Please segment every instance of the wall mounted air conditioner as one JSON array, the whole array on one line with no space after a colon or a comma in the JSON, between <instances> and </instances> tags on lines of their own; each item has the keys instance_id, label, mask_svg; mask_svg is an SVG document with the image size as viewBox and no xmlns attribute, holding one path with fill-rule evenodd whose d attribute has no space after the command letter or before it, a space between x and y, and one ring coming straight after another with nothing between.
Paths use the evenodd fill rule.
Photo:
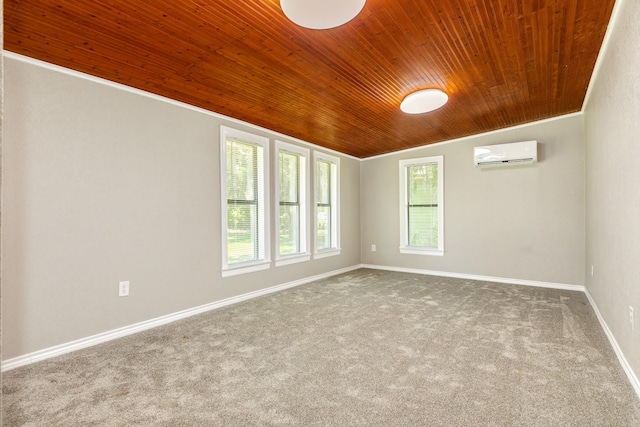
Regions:
<instances>
[{"instance_id":1,"label":"wall mounted air conditioner","mask_svg":"<svg viewBox=\"0 0 640 427\"><path fill-rule=\"evenodd\" d=\"M487 146L474 147L474 164L478 167L511 166L516 165L529 164L537 162L537 141L526 141L524 142L510 143Z\"/></svg>"}]
</instances>

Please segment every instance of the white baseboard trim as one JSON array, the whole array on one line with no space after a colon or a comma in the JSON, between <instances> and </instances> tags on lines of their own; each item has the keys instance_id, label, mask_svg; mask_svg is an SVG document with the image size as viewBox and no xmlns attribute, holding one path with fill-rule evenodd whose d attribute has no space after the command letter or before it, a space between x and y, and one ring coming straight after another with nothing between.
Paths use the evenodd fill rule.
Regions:
<instances>
[{"instance_id":1,"label":"white baseboard trim","mask_svg":"<svg viewBox=\"0 0 640 427\"><path fill-rule=\"evenodd\" d=\"M592 297L584 286L548 282L544 282L496 277L466 274L446 272L375 265L363 264L360 267L375 269L438 276L503 283L520 285L541 287L565 290L579 291L585 294L593 309L605 334L607 337L616 355L634 390L640 399L640 381L627 361L614 336L605 321Z\"/></svg>"},{"instance_id":2,"label":"white baseboard trim","mask_svg":"<svg viewBox=\"0 0 640 427\"><path fill-rule=\"evenodd\" d=\"M203 305L146 321L98 334L3 361L1 371L3 372L106 342L199 314L241 302L301 285L314 281L363 268L456 278L531 286L578 291L585 293L620 363L637 395L640 399L640 382L627 361L614 336L608 327L595 302L584 286L497 277L466 274L407 268L365 264L360 264L349 267L297 280Z\"/></svg>"},{"instance_id":3,"label":"white baseboard trim","mask_svg":"<svg viewBox=\"0 0 640 427\"><path fill-rule=\"evenodd\" d=\"M278 285L218 301L199 306L113 330L34 352L14 358L2 361L1 372L7 371L75 351L157 327L163 325L199 314L262 296L305 284L314 281L359 269L360 265L353 266L344 268Z\"/></svg>"},{"instance_id":4,"label":"white baseboard trim","mask_svg":"<svg viewBox=\"0 0 640 427\"><path fill-rule=\"evenodd\" d=\"M558 283L527 280L489 276L475 275L471 274L447 272L427 270L408 268L385 266L380 265L362 264L361 268L367 268L418 274L465 279L483 281L529 286L584 292L585 286Z\"/></svg>"},{"instance_id":5,"label":"white baseboard trim","mask_svg":"<svg viewBox=\"0 0 640 427\"><path fill-rule=\"evenodd\" d=\"M620 363L628 378L638 397L640 398L640 381L629 364L625 357L614 336L600 312L595 302L589 292L585 288L585 293L599 321L601 326L611 345Z\"/></svg>"}]
</instances>

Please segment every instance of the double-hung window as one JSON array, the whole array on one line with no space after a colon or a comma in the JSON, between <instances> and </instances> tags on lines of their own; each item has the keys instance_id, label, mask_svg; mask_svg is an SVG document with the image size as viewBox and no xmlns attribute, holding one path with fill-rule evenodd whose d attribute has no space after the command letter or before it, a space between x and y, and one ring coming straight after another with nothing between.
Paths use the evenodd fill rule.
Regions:
<instances>
[{"instance_id":1,"label":"double-hung window","mask_svg":"<svg viewBox=\"0 0 640 427\"><path fill-rule=\"evenodd\" d=\"M222 275L227 276L269 268L270 259L269 252L268 161L268 138L222 126L221 131L222 235Z\"/></svg>"},{"instance_id":2,"label":"double-hung window","mask_svg":"<svg viewBox=\"0 0 640 427\"><path fill-rule=\"evenodd\" d=\"M307 199L309 178L309 150L276 140L277 162L277 200L278 210L276 220L276 228L278 232L276 265L280 265L309 260L308 217Z\"/></svg>"},{"instance_id":3,"label":"double-hung window","mask_svg":"<svg viewBox=\"0 0 640 427\"><path fill-rule=\"evenodd\" d=\"M339 158L322 153L315 152L314 156L315 168L315 256L317 258L324 256L335 255L340 253L339 231L339 196L338 192L339 184Z\"/></svg>"},{"instance_id":4,"label":"double-hung window","mask_svg":"<svg viewBox=\"0 0 640 427\"><path fill-rule=\"evenodd\" d=\"M443 156L435 156L400 161L400 203L401 207L400 218L400 233L401 237L400 248L401 253L432 255L443 255L444 251Z\"/></svg>"}]
</instances>

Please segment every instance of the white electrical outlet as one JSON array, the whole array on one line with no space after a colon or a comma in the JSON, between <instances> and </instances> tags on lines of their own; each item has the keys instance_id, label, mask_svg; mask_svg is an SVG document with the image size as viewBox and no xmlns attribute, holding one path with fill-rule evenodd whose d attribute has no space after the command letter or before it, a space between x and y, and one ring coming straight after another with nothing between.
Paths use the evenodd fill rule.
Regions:
<instances>
[{"instance_id":1,"label":"white electrical outlet","mask_svg":"<svg viewBox=\"0 0 640 427\"><path fill-rule=\"evenodd\" d=\"M594 265L591 265L591 277L595 276L594 275Z\"/></svg>"},{"instance_id":2,"label":"white electrical outlet","mask_svg":"<svg viewBox=\"0 0 640 427\"><path fill-rule=\"evenodd\" d=\"M119 284L119 297L124 297L129 296L130 281L120 281Z\"/></svg>"},{"instance_id":3,"label":"white electrical outlet","mask_svg":"<svg viewBox=\"0 0 640 427\"><path fill-rule=\"evenodd\" d=\"M372 244L371 247L371 251L373 252L377 251L375 250L377 249L375 244Z\"/></svg>"},{"instance_id":4,"label":"white electrical outlet","mask_svg":"<svg viewBox=\"0 0 640 427\"><path fill-rule=\"evenodd\" d=\"M629 306L629 320L631 325L631 329L633 332L635 324L634 321L634 310L633 306Z\"/></svg>"}]
</instances>

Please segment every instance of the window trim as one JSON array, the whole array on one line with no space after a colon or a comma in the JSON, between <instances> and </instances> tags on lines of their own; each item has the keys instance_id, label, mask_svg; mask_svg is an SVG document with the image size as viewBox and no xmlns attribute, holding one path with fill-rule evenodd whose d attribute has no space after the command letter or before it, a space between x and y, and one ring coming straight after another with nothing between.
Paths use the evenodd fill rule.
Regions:
<instances>
[{"instance_id":1,"label":"window trim","mask_svg":"<svg viewBox=\"0 0 640 427\"><path fill-rule=\"evenodd\" d=\"M335 156L320 152L314 152L314 175L313 179L314 187L313 201L314 217L314 236L313 247L314 259L318 259L331 256L337 255L341 254L340 229L340 158ZM333 208L331 212L331 248L318 249L317 242L318 212L317 193L317 181L318 177L317 168L318 161L324 161L331 164L331 205Z\"/></svg>"},{"instance_id":2,"label":"window trim","mask_svg":"<svg viewBox=\"0 0 640 427\"><path fill-rule=\"evenodd\" d=\"M310 150L302 147L278 140L275 143L275 182L276 188L274 204L276 210L274 213L275 217L276 249L276 266L281 266L310 260L311 255L310 250L310 212L309 208L310 182ZM280 255L280 217L279 213L280 203L280 152L285 152L295 154L300 156L300 163L304 170L300 175L300 198L299 202L300 210L300 246L301 250L299 253Z\"/></svg>"},{"instance_id":3,"label":"window trim","mask_svg":"<svg viewBox=\"0 0 640 427\"><path fill-rule=\"evenodd\" d=\"M444 256L444 156L434 156L401 160L399 162L400 200L400 253L409 254L440 256ZM408 237L408 179L407 168L410 166L430 164L436 163L438 168L438 247L433 247L413 246L409 244Z\"/></svg>"},{"instance_id":4,"label":"window trim","mask_svg":"<svg viewBox=\"0 0 640 427\"><path fill-rule=\"evenodd\" d=\"M221 271L222 277L226 277L241 274L270 269L271 261L270 230L270 185L269 162L270 153L269 148L269 138L225 126L220 126L220 167L221 231ZM262 149L262 164L257 166L262 167L261 179L259 183L258 200L262 202L262 208L258 207L259 214L258 221L259 259L229 264L228 259L228 216L226 166L226 142L228 138L233 138L249 144L256 145Z\"/></svg>"}]
</instances>

